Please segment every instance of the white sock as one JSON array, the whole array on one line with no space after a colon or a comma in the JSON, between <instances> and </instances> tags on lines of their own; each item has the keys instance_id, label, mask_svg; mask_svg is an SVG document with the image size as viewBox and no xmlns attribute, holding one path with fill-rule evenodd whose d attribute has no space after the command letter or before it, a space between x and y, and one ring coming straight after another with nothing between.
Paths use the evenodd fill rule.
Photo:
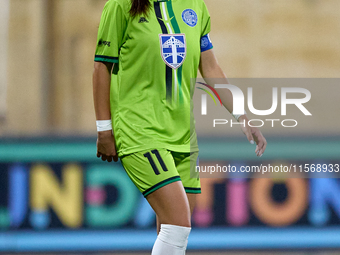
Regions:
<instances>
[{"instance_id":1,"label":"white sock","mask_svg":"<svg viewBox=\"0 0 340 255\"><path fill-rule=\"evenodd\" d=\"M167 224L161 224L161 228L158 236L153 247L152 254L150 255L184 255L186 250L188 238L191 228L189 227L184 227Z\"/></svg>"}]
</instances>

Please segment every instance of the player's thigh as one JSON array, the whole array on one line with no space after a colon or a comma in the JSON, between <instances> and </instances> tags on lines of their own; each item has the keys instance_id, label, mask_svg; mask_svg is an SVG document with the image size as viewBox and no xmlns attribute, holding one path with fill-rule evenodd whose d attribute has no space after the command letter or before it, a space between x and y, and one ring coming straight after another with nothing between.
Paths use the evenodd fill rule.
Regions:
<instances>
[{"instance_id":1,"label":"player's thigh","mask_svg":"<svg viewBox=\"0 0 340 255\"><path fill-rule=\"evenodd\" d=\"M178 182L171 183L157 190L146 197L149 203L156 213L158 222L158 224L168 224L182 226L187 227L191 227L191 217L189 203L184 189L181 181L176 181Z\"/></svg>"},{"instance_id":2,"label":"player's thigh","mask_svg":"<svg viewBox=\"0 0 340 255\"><path fill-rule=\"evenodd\" d=\"M195 206L196 206L197 196L199 194L191 193L186 193L189 204L190 209L190 213L192 216Z\"/></svg>"},{"instance_id":3,"label":"player's thigh","mask_svg":"<svg viewBox=\"0 0 340 255\"><path fill-rule=\"evenodd\" d=\"M164 149L151 150L134 153L121 158L122 163L126 171L130 178L147 199L153 209L156 213L161 224L169 224L185 226L190 226L190 209L188 200L174 161L172 154L168 151Z\"/></svg>"}]
</instances>

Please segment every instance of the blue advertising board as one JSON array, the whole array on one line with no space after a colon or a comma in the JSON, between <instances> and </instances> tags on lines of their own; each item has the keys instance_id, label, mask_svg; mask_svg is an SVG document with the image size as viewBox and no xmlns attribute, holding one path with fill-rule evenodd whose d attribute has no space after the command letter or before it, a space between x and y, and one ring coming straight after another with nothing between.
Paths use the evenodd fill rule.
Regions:
<instances>
[{"instance_id":1,"label":"blue advertising board","mask_svg":"<svg viewBox=\"0 0 340 255\"><path fill-rule=\"evenodd\" d=\"M24 251L79 251L150 250L156 237L155 224L155 215L147 202L131 182L120 163L104 163L96 157L95 140L87 139L69 142L63 139L50 141L38 140L24 141L2 140L0 146L0 251L13 252ZM193 215L193 230L189 240L189 249L274 249L315 248L340 248L340 181L336 178L245 178L222 178L215 175L209 178L202 178L202 193L197 200L197 207ZM337 166L340 141L330 139L323 142L325 150L320 153L320 141L313 144L308 141L289 140L270 142L271 149L261 161L274 166L286 163L298 167L308 163ZM254 165L261 162L253 157L253 149L235 141L202 140L200 144L200 166Z\"/></svg>"}]
</instances>

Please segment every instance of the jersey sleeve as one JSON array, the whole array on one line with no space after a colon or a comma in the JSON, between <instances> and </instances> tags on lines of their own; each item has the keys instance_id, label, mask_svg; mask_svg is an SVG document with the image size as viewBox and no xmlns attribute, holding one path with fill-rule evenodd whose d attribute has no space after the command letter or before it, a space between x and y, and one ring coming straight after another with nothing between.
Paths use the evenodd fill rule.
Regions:
<instances>
[{"instance_id":1,"label":"jersey sleeve","mask_svg":"<svg viewBox=\"0 0 340 255\"><path fill-rule=\"evenodd\" d=\"M106 4L103 11L98 31L97 45L95 55L95 61L100 62L105 62L118 63L119 53L120 48L124 42L124 35L126 30L127 24L127 19L123 9L121 5L117 1L113 0L109 0Z\"/></svg>"},{"instance_id":2,"label":"jersey sleeve","mask_svg":"<svg viewBox=\"0 0 340 255\"><path fill-rule=\"evenodd\" d=\"M201 1L203 2L202 7L202 22L201 33L201 37L205 36L206 35L210 32L211 28L211 24L210 15L206 5L204 2L205 1Z\"/></svg>"},{"instance_id":3,"label":"jersey sleeve","mask_svg":"<svg viewBox=\"0 0 340 255\"><path fill-rule=\"evenodd\" d=\"M209 36L209 33L211 29L211 24L210 15L205 3L202 1L203 2L202 13L202 19L201 38L201 43L200 41L201 48L201 52L203 52L212 49L213 47L212 43Z\"/></svg>"}]
</instances>

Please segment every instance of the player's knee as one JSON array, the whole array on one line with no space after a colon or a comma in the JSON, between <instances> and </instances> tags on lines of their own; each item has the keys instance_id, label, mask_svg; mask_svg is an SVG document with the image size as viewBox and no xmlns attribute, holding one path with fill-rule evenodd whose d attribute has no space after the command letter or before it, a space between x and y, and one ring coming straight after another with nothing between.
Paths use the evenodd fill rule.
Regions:
<instances>
[{"instance_id":1,"label":"player's knee","mask_svg":"<svg viewBox=\"0 0 340 255\"><path fill-rule=\"evenodd\" d=\"M161 227L160 232L158 238L162 241L176 247L181 248L185 248L187 244L188 237L190 233L191 229L191 227L180 226L176 225L165 224L161 224Z\"/></svg>"},{"instance_id":2,"label":"player's knee","mask_svg":"<svg viewBox=\"0 0 340 255\"><path fill-rule=\"evenodd\" d=\"M190 220L188 221L184 221L179 224L175 224L182 227L184 227L191 228L191 224Z\"/></svg>"},{"instance_id":3,"label":"player's knee","mask_svg":"<svg viewBox=\"0 0 340 255\"><path fill-rule=\"evenodd\" d=\"M178 219L178 215L177 214L176 220L171 221L171 223L170 224L183 227L191 228L191 219L190 210L187 210L187 212L182 212L179 218Z\"/></svg>"},{"instance_id":4,"label":"player's knee","mask_svg":"<svg viewBox=\"0 0 340 255\"><path fill-rule=\"evenodd\" d=\"M163 216L158 215L159 222L162 226L162 224L167 224L174 225L178 226L191 228L191 219L190 215L182 212L180 215L161 215Z\"/></svg>"},{"instance_id":5,"label":"player's knee","mask_svg":"<svg viewBox=\"0 0 340 255\"><path fill-rule=\"evenodd\" d=\"M184 227L191 228L191 220L190 215L185 215L187 214L183 213L179 216L181 217L177 217L180 215L176 215L176 217L173 217L173 215L166 217L159 217L159 221L161 225L166 224L170 225L174 225Z\"/></svg>"}]
</instances>

